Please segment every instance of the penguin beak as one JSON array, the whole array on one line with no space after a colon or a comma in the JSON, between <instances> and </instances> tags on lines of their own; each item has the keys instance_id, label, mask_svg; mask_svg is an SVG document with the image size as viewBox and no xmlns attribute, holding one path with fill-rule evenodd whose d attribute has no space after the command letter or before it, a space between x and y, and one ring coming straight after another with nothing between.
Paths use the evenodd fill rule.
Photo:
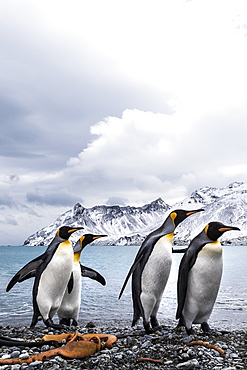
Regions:
<instances>
[{"instance_id":1,"label":"penguin beak","mask_svg":"<svg viewBox=\"0 0 247 370\"><path fill-rule=\"evenodd\" d=\"M239 231L241 230L237 227L226 226L224 227L219 228L219 231L222 232L233 230L235 230Z\"/></svg>"},{"instance_id":2,"label":"penguin beak","mask_svg":"<svg viewBox=\"0 0 247 370\"><path fill-rule=\"evenodd\" d=\"M189 216L195 213L200 212L205 210L203 209L197 209L199 210L195 210L187 212L186 215Z\"/></svg>"},{"instance_id":3,"label":"penguin beak","mask_svg":"<svg viewBox=\"0 0 247 370\"><path fill-rule=\"evenodd\" d=\"M77 227L70 229L68 232L72 234L74 232L85 228L83 227Z\"/></svg>"},{"instance_id":4,"label":"penguin beak","mask_svg":"<svg viewBox=\"0 0 247 370\"><path fill-rule=\"evenodd\" d=\"M109 236L107 235L98 235L93 237L94 240L98 238L105 237Z\"/></svg>"}]
</instances>

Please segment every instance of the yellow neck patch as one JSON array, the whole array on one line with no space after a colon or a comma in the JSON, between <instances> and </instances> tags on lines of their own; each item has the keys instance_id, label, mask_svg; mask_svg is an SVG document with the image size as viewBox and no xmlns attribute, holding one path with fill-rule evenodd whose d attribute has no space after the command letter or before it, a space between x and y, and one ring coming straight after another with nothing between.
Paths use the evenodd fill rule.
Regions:
<instances>
[{"instance_id":1,"label":"yellow neck patch","mask_svg":"<svg viewBox=\"0 0 247 370\"><path fill-rule=\"evenodd\" d=\"M80 258L81 252L78 252L74 253L74 262L79 262Z\"/></svg>"},{"instance_id":2,"label":"yellow neck patch","mask_svg":"<svg viewBox=\"0 0 247 370\"><path fill-rule=\"evenodd\" d=\"M222 244L218 241L220 240L217 240L209 244L215 245L220 244L220 245Z\"/></svg>"},{"instance_id":3,"label":"yellow neck patch","mask_svg":"<svg viewBox=\"0 0 247 370\"><path fill-rule=\"evenodd\" d=\"M71 242L69 240L65 240L65 241L61 243L61 245L66 246L71 246Z\"/></svg>"},{"instance_id":4,"label":"yellow neck patch","mask_svg":"<svg viewBox=\"0 0 247 370\"><path fill-rule=\"evenodd\" d=\"M171 240L172 241L174 236L174 232L171 233L166 235L165 237Z\"/></svg>"}]
</instances>

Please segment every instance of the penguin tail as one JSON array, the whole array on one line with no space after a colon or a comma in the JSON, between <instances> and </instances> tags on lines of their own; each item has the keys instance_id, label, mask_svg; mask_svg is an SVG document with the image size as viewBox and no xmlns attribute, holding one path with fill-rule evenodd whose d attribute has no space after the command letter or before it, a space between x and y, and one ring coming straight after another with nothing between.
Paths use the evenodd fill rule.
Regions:
<instances>
[{"instance_id":1,"label":"penguin tail","mask_svg":"<svg viewBox=\"0 0 247 370\"><path fill-rule=\"evenodd\" d=\"M175 318L178 319L180 319L182 315L181 316L181 312L177 311Z\"/></svg>"},{"instance_id":2,"label":"penguin tail","mask_svg":"<svg viewBox=\"0 0 247 370\"><path fill-rule=\"evenodd\" d=\"M141 317L136 317L134 318L133 318L131 326L134 327L132 326L136 326L135 325L139 319Z\"/></svg>"},{"instance_id":3,"label":"penguin tail","mask_svg":"<svg viewBox=\"0 0 247 370\"><path fill-rule=\"evenodd\" d=\"M134 311L132 323L131 327L132 325L132 327L135 326L135 325L139 319L140 319L141 315L139 312L135 311Z\"/></svg>"},{"instance_id":4,"label":"penguin tail","mask_svg":"<svg viewBox=\"0 0 247 370\"><path fill-rule=\"evenodd\" d=\"M32 319L32 321L30 327L30 328L34 328L38 321L37 319Z\"/></svg>"},{"instance_id":5,"label":"penguin tail","mask_svg":"<svg viewBox=\"0 0 247 370\"><path fill-rule=\"evenodd\" d=\"M32 321L30 327L31 328L35 327L35 326L37 323L39 319L39 315L38 315L34 313L33 316Z\"/></svg>"},{"instance_id":6,"label":"penguin tail","mask_svg":"<svg viewBox=\"0 0 247 370\"><path fill-rule=\"evenodd\" d=\"M179 321L177 325L177 328L184 326L184 321L182 315L179 319Z\"/></svg>"},{"instance_id":7,"label":"penguin tail","mask_svg":"<svg viewBox=\"0 0 247 370\"><path fill-rule=\"evenodd\" d=\"M176 319L180 319L182 316L182 314L183 306L179 304L178 305L176 313L176 317L175 315Z\"/></svg>"}]
</instances>

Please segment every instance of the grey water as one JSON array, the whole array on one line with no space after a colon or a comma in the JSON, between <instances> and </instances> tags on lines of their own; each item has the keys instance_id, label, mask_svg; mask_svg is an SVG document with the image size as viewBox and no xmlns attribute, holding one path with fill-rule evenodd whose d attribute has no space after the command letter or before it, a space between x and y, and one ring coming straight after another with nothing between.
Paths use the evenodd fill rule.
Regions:
<instances>
[{"instance_id":1,"label":"grey water","mask_svg":"<svg viewBox=\"0 0 247 370\"><path fill-rule=\"evenodd\" d=\"M104 276L107 282L106 287L88 278L82 278L82 297L79 324L83 326L92 320L96 325L126 327L131 326L132 316L132 310L131 287L129 282L120 300L118 296L125 278L139 248L138 246L99 246L89 245L83 251L81 257L81 263L96 270ZM247 323L247 246L223 246L224 268L220 290L209 323L211 327L225 330L246 329ZM45 247L1 246L0 251L0 275L1 279L0 290L0 326L29 326L32 318L32 294L33 278L17 284L7 293L6 286L15 273L28 262L44 252ZM181 254L174 254L171 272L163 297L158 315L159 322L163 325L176 325L175 315L176 309L176 285L179 262L182 256ZM43 322L39 322L37 326L43 326ZM53 321L58 322L56 316Z\"/></svg>"}]
</instances>

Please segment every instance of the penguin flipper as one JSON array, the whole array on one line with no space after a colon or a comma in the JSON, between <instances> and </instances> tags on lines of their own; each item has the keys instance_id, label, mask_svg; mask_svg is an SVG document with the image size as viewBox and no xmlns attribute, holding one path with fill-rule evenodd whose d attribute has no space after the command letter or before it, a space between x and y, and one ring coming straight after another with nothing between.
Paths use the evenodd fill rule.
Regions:
<instances>
[{"instance_id":1,"label":"penguin flipper","mask_svg":"<svg viewBox=\"0 0 247 370\"><path fill-rule=\"evenodd\" d=\"M182 258L180 263L178 276L177 287L177 295L178 305L176 315L176 319L177 319L181 318L186 296L188 283L188 277L190 269L192 268L195 263L198 254L201 249L205 243L201 245L199 244L200 238L198 237L193 240L192 241L186 251Z\"/></svg>"},{"instance_id":2,"label":"penguin flipper","mask_svg":"<svg viewBox=\"0 0 247 370\"><path fill-rule=\"evenodd\" d=\"M135 270L139 263L141 258L143 257L141 255L140 259L136 260L135 261L132 265L126 277L120 292L119 295L118 299L120 299L126 286L129 279L131 275Z\"/></svg>"},{"instance_id":3,"label":"penguin flipper","mask_svg":"<svg viewBox=\"0 0 247 370\"><path fill-rule=\"evenodd\" d=\"M182 253L186 252L187 248L183 248L177 249L172 248L172 253Z\"/></svg>"},{"instance_id":4,"label":"penguin flipper","mask_svg":"<svg viewBox=\"0 0 247 370\"><path fill-rule=\"evenodd\" d=\"M141 272L141 268L140 264L139 264L134 271L132 277L132 294L133 310L133 314L132 327L136 324L138 320L142 317L144 318L144 312L142 304L140 299L141 291L141 278L140 280Z\"/></svg>"},{"instance_id":5,"label":"penguin flipper","mask_svg":"<svg viewBox=\"0 0 247 370\"><path fill-rule=\"evenodd\" d=\"M145 263L152 251L154 243L153 244L150 242L151 238L149 235L144 241L138 252L132 265L127 275L120 292L119 295L118 299L120 299L126 286L129 279L132 273L136 270L137 266L144 264L146 264Z\"/></svg>"},{"instance_id":6,"label":"penguin flipper","mask_svg":"<svg viewBox=\"0 0 247 370\"><path fill-rule=\"evenodd\" d=\"M88 277L99 282L100 283L104 286L106 285L106 282L104 277L99 273L95 270L85 266L81 264L80 263L81 271L81 276L84 277Z\"/></svg>"},{"instance_id":7,"label":"penguin flipper","mask_svg":"<svg viewBox=\"0 0 247 370\"><path fill-rule=\"evenodd\" d=\"M22 282L30 278L32 278L36 276L36 269L32 271L29 272L31 273L29 273L24 276L20 278L19 278L18 282Z\"/></svg>"},{"instance_id":8,"label":"penguin flipper","mask_svg":"<svg viewBox=\"0 0 247 370\"><path fill-rule=\"evenodd\" d=\"M188 280L188 276L189 272L188 265L186 262L187 261L181 261L180 267L179 268L179 272L177 284L177 301L178 307L177 305L176 319L177 319L181 318L182 312L184 305L187 290Z\"/></svg>"},{"instance_id":9,"label":"penguin flipper","mask_svg":"<svg viewBox=\"0 0 247 370\"><path fill-rule=\"evenodd\" d=\"M70 294L72 292L74 284L74 278L73 273L72 271L68 284L68 293Z\"/></svg>"},{"instance_id":10,"label":"penguin flipper","mask_svg":"<svg viewBox=\"0 0 247 370\"><path fill-rule=\"evenodd\" d=\"M21 282L25 281L25 280L36 276L36 270L43 262L45 253L29 262L16 273L12 279L11 279L6 288L6 292L8 292L17 282Z\"/></svg>"}]
</instances>

